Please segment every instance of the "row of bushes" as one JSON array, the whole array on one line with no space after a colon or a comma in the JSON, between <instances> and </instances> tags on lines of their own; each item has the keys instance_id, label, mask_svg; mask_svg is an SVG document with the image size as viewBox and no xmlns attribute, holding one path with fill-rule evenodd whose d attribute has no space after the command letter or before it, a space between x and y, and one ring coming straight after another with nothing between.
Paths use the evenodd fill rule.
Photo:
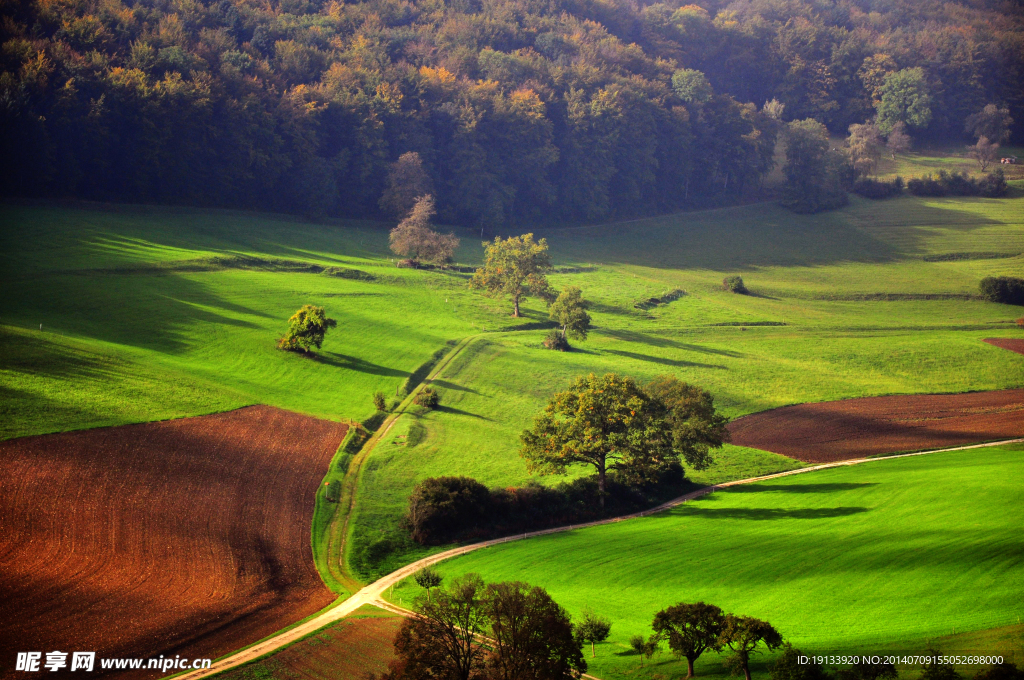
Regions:
<instances>
[{"instance_id":1,"label":"row of bushes","mask_svg":"<svg viewBox=\"0 0 1024 680\"><path fill-rule=\"evenodd\" d=\"M860 178L854 183L853 191L863 197L876 200L884 199L900 195L905 188L911 195L929 197L956 196L970 196L999 197L1007 194L1008 188L1002 169L998 169L980 178L973 178L960 171L948 172L942 169L935 178L931 174L918 178L912 178L905 183L901 177L897 177L892 180L884 181L868 178Z\"/></svg>"},{"instance_id":2,"label":"row of bushes","mask_svg":"<svg viewBox=\"0 0 1024 680\"><path fill-rule=\"evenodd\" d=\"M611 473L606 482L605 505L602 510L596 477L583 478L548 488L535 482L516 488L489 488L474 479L466 477L441 477L424 479L413 490L403 525L413 540L422 545L439 545L455 541L478 540L552 527L585 522L641 510L679 495L695 486L686 480L681 465L675 463L665 468L656 483L641 487L627 485Z\"/></svg>"}]
</instances>

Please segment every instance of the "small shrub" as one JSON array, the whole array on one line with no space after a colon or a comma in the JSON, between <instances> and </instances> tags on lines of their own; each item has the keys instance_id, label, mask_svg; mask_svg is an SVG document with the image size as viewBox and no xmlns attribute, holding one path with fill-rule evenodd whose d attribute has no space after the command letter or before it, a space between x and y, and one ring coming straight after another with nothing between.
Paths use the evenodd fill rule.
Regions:
<instances>
[{"instance_id":1,"label":"small shrub","mask_svg":"<svg viewBox=\"0 0 1024 680\"><path fill-rule=\"evenodd\" d=\"M341 484L340 480L332 480L327 486L325 497L328 502L335 503L339 502L341 495Z\"/></svg>"},{"instance_id":2,"label":"small shrub","mask_svg":"<svg viewBox=\"0 0 1024 680\"><path fill-rule=\"evenodd\" d=\"M723 289L738 294L742 294L744 295L749 294L749 290L745 286L742 277L738 276L730 276L723 279Z\"/></svg>"},{"instance_id":3,"label":"small shrub","mask_svg":"<svg viewBox=\"0 0 1024 680\"><path fill-rule=\"evenodd\" d=\"M570 348L568 341L564 338L559 330L553 329L548 334L543 341L543 346L548 349L563 351L568 351Z\"/></svg>"},{"instance_id":4,"label":"small shrub","mask_svg":"<svg viewBox=\"0 0 1024 680\"><path fill-rule=\"evenodd\" d=\"M1015 323L1020 329L1024 330L1024 317L1023 317L1016 319Z\"/></svg>"},{"instance_id":5,"label":"small shrub","mask_svg":"<svg viewBox=\"0 0 1024 680\"><path fill-rule=\"evenodd\" d=\"M862 178L857 180L854 184L853 191L863 197L874 200L880 200L900 195L904 187L904 183L902 177L897 177L890 181L886 182L868 178Z\"/></svg>"},{"instance_id":6,"label":"small shrub","mask_svg":"<svg viewBox=\"0 0 1024 680\"><path fill-rule=\"evenodd\" d=\"M428 408L435 408L440 402L440 394L433 388L428 386L423 388L416 396L414 399L415 404Z\"/></svg>"},{"instance_id":7,"label":"small shrub","mask_svg":"<svg viewBox=\"0 0 1024 680\"><path fill-rule=\"evenodd\" d=\"M979 287L981 295L989 301L1016 305L1024 305L1024 279L1005 276L986 277L981 280Z\"/></svg>"},{"instance_id":8,"label":"small shrub","mask_svg":"<svg viewBox=\"0 0 1024 680\"><path fill-rule=\"evenodd\" d=\"M930 174L923 177L910 179L907 183L907 189L912 195L926 197L938 197L946 195L945 190L942 184L936 180Z\"/></svg>"},{"instance_id":9,"label":"small shrub","mask_svg":"<svg viewBox=\"0 0 1024 680\"><path fill-rule=\"evenodd\" d=\"M936 179L930 174L920 178L913 178L907 182L907 189L912 195L928 197L955 196L974 196L997 197L1005 195L1008 189L1002 169L998 169L979 179L970 178L967 174L958 171L950 173L944 170L939 172Z\"/></svg>"},{"instance_id":10,"label":"small shrub","mask_svg":"<svg viewBox=\"0 0 1024 680\"><path fill-rule=\"evenodd\" d=\"M383 392L378 391L373 394L373 402L374 406L377 411L387 411L387 405L386 398Z\"/></svg>"}]
</instances>

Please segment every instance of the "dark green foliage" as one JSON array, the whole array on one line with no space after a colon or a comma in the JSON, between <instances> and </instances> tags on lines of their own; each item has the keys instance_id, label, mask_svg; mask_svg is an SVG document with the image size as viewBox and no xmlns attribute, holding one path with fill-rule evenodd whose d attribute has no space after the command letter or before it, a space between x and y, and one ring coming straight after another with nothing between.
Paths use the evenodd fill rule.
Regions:
<instances>
[{"instance_id":1,"label":"dark green foliage","mask_svg":"<svg viewBox=\"0 0 1024 680\"><path fill-rule=\"evenodd\" d=\"M432 387L427 386L421 389L414 398L414 403L425 408L433 408L439 405L441 399L439 393Z\"/></svg>"},{"instance_id":2,"label":"dark green foliage","mask_svg":"<svg viewBox=\"0 0 1024 680\"><path fill-rule=\"evenodd\" d=\"M738 294L742 294L744 295L749 294L749 290L745 286L742 277L738 276L729 276L723 279L723 289Z\"/></svg>"},{"instance_id":3,"label":"dark green foliage","mask_svg":"<svg viewBox=\"0 0 1024 680\"><path fill-rule=\"evenodd\" d=\"M377 390L374 394L372 398L374 407L378 411L385 411L387 407L386 397L383 392Z\"/></svg>"},{"instance_id":4,"label":"dark green foliage","mask_svg":"<svg viewBox=\"0 0 1024 680\"><path fill-rule=\"evenodd\" d=\"M436 571L432 566L426 566L414 575L415 582L422 588L428 590L440 586L443 581L443 576Z\"/></svg>"},{"instance_id":5,"label":"dark green foliage","mask_svg":"<svg viewBox=\"0 0 1024 680\"><path fill-rule=\"evenodd\" d=\"M975 674L974 680L1024 680L1024 672L1014 664L1009 662L1003 662L1005 663L995 664L986 669L982 669Z\"/></svg>"},{"instance_id":6,"label":"dark green foliage","mask_svg":"<svg viewBox=\"0 0 1024 680\"><path fill-rule=\"evenodd\" d=\"M656 307L660 305L667 304L676 300L686 294L682 289L674 289L659 297L651 297L634 304L634 308L642 310L647 310Z\"/></svg>"},{"instance_id":7,"label":"dark green foliage","mask_svg":"<svg viewBox=\"0 0 1024 680\"><path fill-rule=\"evenodd\" d=\"M765 115L754 106L776 97L790 118L816 118L836 132L869 118L877 100L884 125L895 119L922 126L928 96L932 121L919 134L950 137L989 100L1007 104L997 126L967 122L996 142L1012 119L1021 134L1021 23L997 3L896 2L860 7L851 3L777 3L710 0L701 5L500 1L493 3L288 2L256 5L235 0L188 5L113 2L17 3L5 8L0 61L0 185L5 193L287 210L312 215L402 215L415 196L433 192L441 220L494 229L516 222L556 219L588 220L730 201L759 180L769 168L778 105Z\"/></svg>"},{"instance_id":8,"label":"dark green foliage","mask_svg":"<svg viewBox=\"0 0 1024 680\"><path fill-rule=\"evenodd\" d=\"M798 649L794 648L787 641L783 646L783 651L769 668L770 680L828 680L831 676L812 658L808 658L805 663L800 663L800 657L805 655ZM936 678L931 680L941 680Z\"/></svg>"},{"instance_id":9,"label":"dark green foliage","mask_svg":"<svg viewBox=\"0 0 1024 680\"><path fill-rule=\"evenodd\" d=\"M341 499L341 480L333 480L327 484L325 495L327 502L336 503Z\"/></svg>"},{"instance_id":10,"label":"dark green foliage","mask_svg":"<svg viewBox=\"0 0 1024 680\"><path fill-rule=\"evenodd\" d=\"M563 335L562 332L556 329L551 329L543 341L542 344L545 348L560 351L567 351L571 349L571 346Z\"/></svg>"},{"instance_id":11,"label":"dark green foliage","mask_svg":"<svg viewBox=\"0 0 1024 680\"><path fill-rule=\"evenodd\" d=\"M848 201L846 186L853 180L853 168L839 151L831 148L827 129L821 122L810 119L789 122L785 131L786 153L786 163L783 169L786 178L781 205L797 213L814 213L844 206Z\"/></svg>"},{"instance_id":12,"label":"dark green foliage","mask_svg":"<svg viewBox=\"0 0 1024 680\"><path fill-rule=\"evenodd\" d=\"M575 340L586 340L591 324L591 317L586 311L590 305L588 301L583 299L581 289L576 286L569 286L561 292L551 305L549 312L549 318L562 326L562 338L571 338Z\"/></svg>"},{"instance_id":13,"label":"dark green foliage","mask_svg":"<svg viewBox=\"0 0 1024 680\"><path fill-rule=\"evenodd\" d=\"M279 340L278 345L280 349L291 351L299 351L308 353L314 349L320 349L324 340L327 330L337 326L337 320L326 317L324 308L312 305L303 305L289 320L289 327L284 337Z\"/></svg>"},{"instance_id":14,"label":"dark green foliage","mask_svg":"<svg viewBox=\"0 0 1024 680\"><path fill-rule=\"evenodd\" d=\"M383 411L378 411L360 423L366 432L372 433L378 429L387 417L387 412Z\"/></svg>"},{"instance_id":15,"label":"dark green foliage","mask_svg":"<svg viewBox=\"0 0 1024 680\"><path fill-rule=\"evenodd\" d=\"M758 653L761 646L771 651L781 646L783 641L779 632L766 621L751 617L729 614L723 619L719 640L720 644L732 650L733 654L725 663L735 671L742 671L746 680L751 680L749 661L751 654Z\"/></svg>"},{"instance_id":16,"label":"dark green foliage","mask_svg":"<svg viewBox=\"0 0 1024 680\"><path fill-rule=\"evenodd\" d=\"M997 277L984 277L979 284L979 289L982 296L989 301L1015 305L1024 305L1024 279L1015 277L1001 276Z\"/></svg>"},{"instance_id":17,"label":"dark green foliage","mask_svg":"<svg viewBox=\"0 0 1024 680\"><path fill-rule=\"evenodd\" d=\"M414 540L424 545L437 545L464 540L479 540L557 526L585 522L644 509L678 496L695 487L685 479L682 467L677 463L666 467L653 483L637 486L628 484L617 475L611 473L606 480L603 507L596 477L578 479L552 487L531 483L523 487L511 488L499 487L488 489L474 480L463 478L433 478L422 481L414 490L403 524Z\"/></svg>"},{"instance_id":18,"label":"dark green foliage","mask_svg":"<svg viewBox=\"0 0 1024 680\"><path fill-rule=\"evenodd\" d=\"M865 656L859 658L857 663L848 668L838 670L835 675L836 680L897 680L898 672L892 664L882 660L874 662Z\"/></svg>"},{"instance_id":19,"label":"dark green foliage","mask_svg":"<svg viewBox=\"0 0 1024 680\"><path fill-rule=\"evenodd\" d=\"M576 638L586 643L590 643L592 647L592 657L596 657L596 643L605 641L610 634L611 622L606 618L599 616L592 611L588 609L583 612L581 621L574 626L574 634Z\"/></svg>"},{"instance_id":20,"label":"dark green foliage","mask_svg":"<svg viewBox=\"0 0 1024 680\"><path fill-rule=\"evenodd\" d=\"M904 182L902 178L898 176L889 181L877 180L865 177L857 179L853 186L854 193L866 198L876 200L885 199L901 195L904 188Z\"/></svg>"},{"instance_id":21,"label":"dark green foliage","mask_svg":"<svg viewBox=\"0 0 1024 680\"><path fill-rule=\"evenodd\" d=\"M939 171L937 178L930 175L920 178L913 178L907 181L907 189L912 195L928 197L955 196L972 196L999 197L1005 195L1008 189L1003 170L999 168L979 179L969 177L966 173L955 171L951 173L944 170Z\"/></svg>"},{"instance_id":22,"label":"dark green foliage","mask_svg":"<svg viewBox=\"0 0 1024 680\"><path fill-rule=\"evenodd\" d=\"M698 386L685 383L672 376L658 376L646 388L647 393L665 405L669 413L668 418L673 438L673 446L689 466L696 470L706 470L713 462L710 450L720 448L730 440L730 434L726 427L730 419L715 410L713 395Z\"/></svg>"},{"instance_id":23,"label":"dark green foliage","mask_svg":"<svg viewBox=\"0 0 1024 680\"><path fill-rule=\"evenodd\" d=\"M935 658L943 655L938 650L932 649L928 649L927 654L930 658L928 662L922 665L921 680L963 680L963 677L955 669L953 665L939 663Z\"/></svg>"},{"instance_id":24,"label":"dark green foliage","mask_svg":"<svg viewBox=\"0 0 1024 680\"><path fill-rule=\"evenodd\" d=\"M465 477L438 477L425 480L416 485L409 501L409 510L404 522L414 541L426 545L439 545L464 532L471 527L487 512L490 501L490 492L486 487L475 480Z\"/></svg>"},{"instance_id":25,"label":"dark green foliage","mask_svg":"<svg viewBox=\"0 0 1024 680\"><path fill-rule=\"evenodd\" d=\"M659 611L655 616L652 625L654 632L662 638L668 640L669 647L676 656L686 658L688 667L687 679L694 677L694 663L706 650L719 651L726 642L721 638L724 628L725 616L719 607L702 602L692 603L680 603Z\"/></svg>"}]
</instances>

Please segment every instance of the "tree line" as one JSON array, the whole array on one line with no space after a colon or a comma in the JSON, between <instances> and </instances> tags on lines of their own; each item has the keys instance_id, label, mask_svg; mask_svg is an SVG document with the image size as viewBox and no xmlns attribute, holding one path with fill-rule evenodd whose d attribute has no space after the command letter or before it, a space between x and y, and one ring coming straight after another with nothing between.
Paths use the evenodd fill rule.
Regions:
<instances>
[{"instance_id":1,"label":"tree line","mask_svg":"<svg viewBox=\"0 0 1024 680\"><path fill-rule=\"evenodd\" d=\"M988 105L1013 113L1015 136L1021 135L1024 65L1022 18L999 2L819 0L719 0L631 3L590 0L462 0L445 4L418 0L215 2L196 0L4 0L0 36L0 185L5 193L281 210L316 215L389 216L400 158L417 152L427 178L418 195L432 194L441 221L497 231L516 223L620 217L733 201L771 170L779 122L817 120L835 134L878 114L881 127L903 123L917 136L961 136L966 121Z\"/></svg>"}]
</instances>

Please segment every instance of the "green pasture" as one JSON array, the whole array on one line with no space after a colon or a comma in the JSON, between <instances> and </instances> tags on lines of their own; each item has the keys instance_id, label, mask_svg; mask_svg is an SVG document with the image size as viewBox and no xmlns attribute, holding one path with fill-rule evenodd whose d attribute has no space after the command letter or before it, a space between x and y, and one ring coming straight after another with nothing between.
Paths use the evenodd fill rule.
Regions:
<instances>
[{"instance_id":1,"label":"green pasture","mask_svg":"<svg viewBox=\"0 0 1024 680\"><path fill-rule=\"evenodd\" d=\"M1024 609L1020 595L1024 577L1024 547L1019 538L1024 519L1021 479L1024 474L1024 446L1016 445L892 459L802 474L724 490L658 515L495 546L441 563L437 569L448 578L475 571L487 581L520 580L543 587L575 616L587 606L612 620L611 636L588 661L591 673L601 678L675 678L685 676L686 666L665 652L643 671L627 646L630 635L651 633L650 623L657 610L680 601L714 603L729 611L769 620L799 649L816 654L923 653L930 642L947 653L1016 654L1024 661L1019 621ZM698 675L725 676L720 657L711 653L698 661ZM409 603L420 590L411 579L396 587L389 598ZM754 672L766 676L763 655Z\"/></svg>"}]
</instances>

